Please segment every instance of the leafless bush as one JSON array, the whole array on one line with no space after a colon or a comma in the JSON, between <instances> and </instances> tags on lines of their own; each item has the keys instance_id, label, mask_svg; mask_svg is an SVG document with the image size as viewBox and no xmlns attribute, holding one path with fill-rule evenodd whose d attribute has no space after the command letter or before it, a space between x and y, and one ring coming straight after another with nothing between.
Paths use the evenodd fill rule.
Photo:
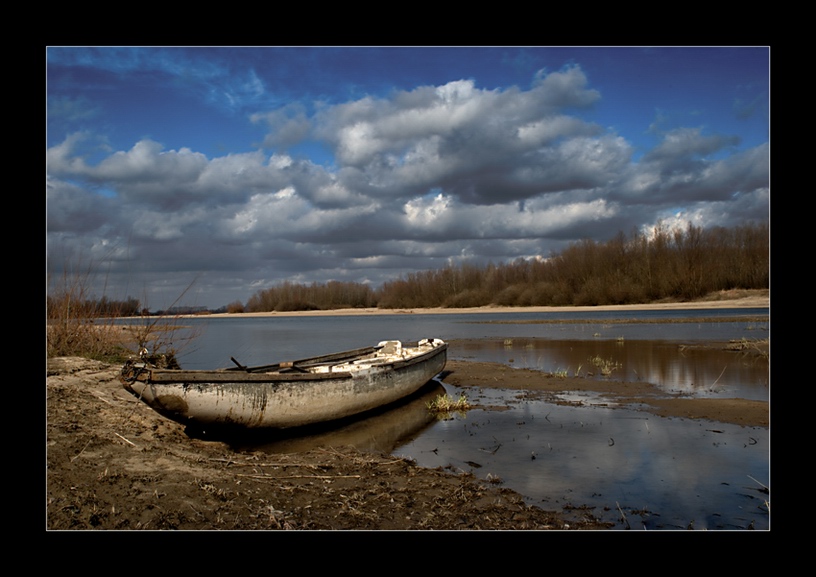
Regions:
<instances>
[{"instance_id":1,"label":"leafless bush","mask_svg":"<svg viewBox=\"0 0 816 577\"><path fill-rule=\"evenodd\" d=\"M63 356L81 356L101 360L120 357L127 352L125 345L128 336L121 326L115 324L116 311L108 306L100 307L98 299L94 299L90 293L91 279L93 275L93 269L89 267L78 272L65 272L51 289L46 306L46 340L48 357Z\"/></svg>"},{"instance_id":2,"label":"leafless bush","mask_svg":"<svg viewBox=\"0 0 816 577\"><path fill-rule=\"evenodd\" d=\"M176 356L180 342L196 337L190 334L182 337L177 333L181 327L172 319L142 316L139 302L131 298L121 301L110 300L106 297L97 298L92 292L95 269L92 264L83 267L66 265L61 276L49 282L49 290L46 300L46 351L48 357L69 356L78 356L111 362L117 362L137 354L161 356L172 361ZM127 324L120 322L122 318L140 319Z\"/></svg>"}]
</instances>

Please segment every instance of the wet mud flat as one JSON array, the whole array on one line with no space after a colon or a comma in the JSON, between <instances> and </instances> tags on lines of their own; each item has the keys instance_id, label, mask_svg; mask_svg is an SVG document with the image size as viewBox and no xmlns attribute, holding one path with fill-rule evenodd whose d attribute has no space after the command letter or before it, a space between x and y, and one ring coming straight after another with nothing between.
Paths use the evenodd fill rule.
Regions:
<instances>
[{"instance_id":1,"label":"wet mud flat","mask_svg":"<svg viewBox=\"0 0 816 577\"><path fill-rule=\"evenodd\" d=\"M646 382L607 381L575 376L563 377L531 369L515 368L498 363L449 360L443 377L446 383L459 387L491 387L523 390L555 404L572 404L562 394L569 392L593 392L608 400L610 405L635 407L659 416L709 420L745 426L769 427L770 415L768 402L736 398L690 398L679 395L670 396L653 384Z\"/></svg>"}]
</instances>

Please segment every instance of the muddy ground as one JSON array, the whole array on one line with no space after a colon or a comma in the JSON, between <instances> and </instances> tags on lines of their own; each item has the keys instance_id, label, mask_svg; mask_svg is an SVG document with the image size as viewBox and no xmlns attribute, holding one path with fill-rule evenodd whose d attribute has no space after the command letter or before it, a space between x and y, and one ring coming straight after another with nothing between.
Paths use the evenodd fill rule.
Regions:
<instances>
[{"instance_id":1,"label":"muddy ground","mask_svg":"<svg viewBox=\"0 0 816 577\"><path fill-rule=\"evenodd\" d=\"M364 453L351 448L314 450L292 454L234 453L226 444L188 437L183 426L164 418L124 390L116 377L120 367L74 357L49 359L46 383L46 530L261 530L586 530L607 528L593 518L592 509L543 510L526 504L520 495L467 474L418 467L412 462L385 454ZM768 403L741 400L667 399L646 383L617 383L606 391L602 382L587 379L563 378L496 364L449 361L444 381L459 386L523 387L556 401L559 390L596 390L608 396L611 404L641 403L656 414L718 420L749 426L768 426Z\"/></svg>"}]
</instances>

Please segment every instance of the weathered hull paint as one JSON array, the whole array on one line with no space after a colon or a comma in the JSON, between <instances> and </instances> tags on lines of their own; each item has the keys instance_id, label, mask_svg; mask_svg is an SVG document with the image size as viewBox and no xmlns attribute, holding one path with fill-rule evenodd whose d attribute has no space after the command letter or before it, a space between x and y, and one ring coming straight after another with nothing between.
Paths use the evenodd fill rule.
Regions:
<instances>
[{"instance_id":1,"label":"weathered hull paint","mask_svg":"<svg viewBox=\"0 0 816 577\"><path fill-rule=\"evenodd\" d=\"M123 369L121 379L124 387L161 414L185 424L237 426L247 428L288 428L340 419L390 404L415 392L445 368L447 344L438 339L425 339L413 347L404 347L396 341L381 342L376 353L333 364L323 364L297 373L287 372L275 364L276 370L257 372L247 372L230 369L215 371L174 371L127 365ZM297 363L309 364L309 359Z\"/></svg>"}]
</instances>

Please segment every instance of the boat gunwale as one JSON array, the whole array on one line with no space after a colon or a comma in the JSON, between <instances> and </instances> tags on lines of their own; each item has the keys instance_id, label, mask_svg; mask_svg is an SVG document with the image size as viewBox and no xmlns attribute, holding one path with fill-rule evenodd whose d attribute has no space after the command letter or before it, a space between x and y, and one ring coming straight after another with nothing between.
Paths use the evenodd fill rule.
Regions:
<instances>
[{"instance_id":1,"label":"boat gunwale","mask_svg":"<svg viewBox=\"0 0 816 577\"><path fill-rule=\"evenodd\" d=\"M304 382L320 380L336 380L349 379L364 370L372 369L384 371L389 369L394 370L422 362L448 348L448 343L443 343L406 359L384 359L381 363L374 362L358 371L318 372L280 372L306 366L310 363L319 367L319 361L335 356L338 362L322 364L340 364L379 350L380 346L370 347L304 359L297 361L267 365L262 367L278 367L277 371L269 370L260 373L259 367L230 367L225 369L205 370L165 369L146 368L144 373L136 378L146 383L155 384L185 383L190 384L234 384L276 382Z\"/></svg>"},{"instance_id":2,"label":"boat gunwale","mask_svg":"<svg viewBox=\"0 0 816 577\"><path fill-rule=\"evenodd\" d=\"M214 371L229 372L244 372L248 373L265 372L271 372L281 369L301 367L309 365L316 366L320 364L339 364L354 359L360 358L365 355L373 353L383 347L378 345L349 350L292 361L263 365L252 367L244 367L240 366L217 369Z\"/></svg>"}]
</instances>

